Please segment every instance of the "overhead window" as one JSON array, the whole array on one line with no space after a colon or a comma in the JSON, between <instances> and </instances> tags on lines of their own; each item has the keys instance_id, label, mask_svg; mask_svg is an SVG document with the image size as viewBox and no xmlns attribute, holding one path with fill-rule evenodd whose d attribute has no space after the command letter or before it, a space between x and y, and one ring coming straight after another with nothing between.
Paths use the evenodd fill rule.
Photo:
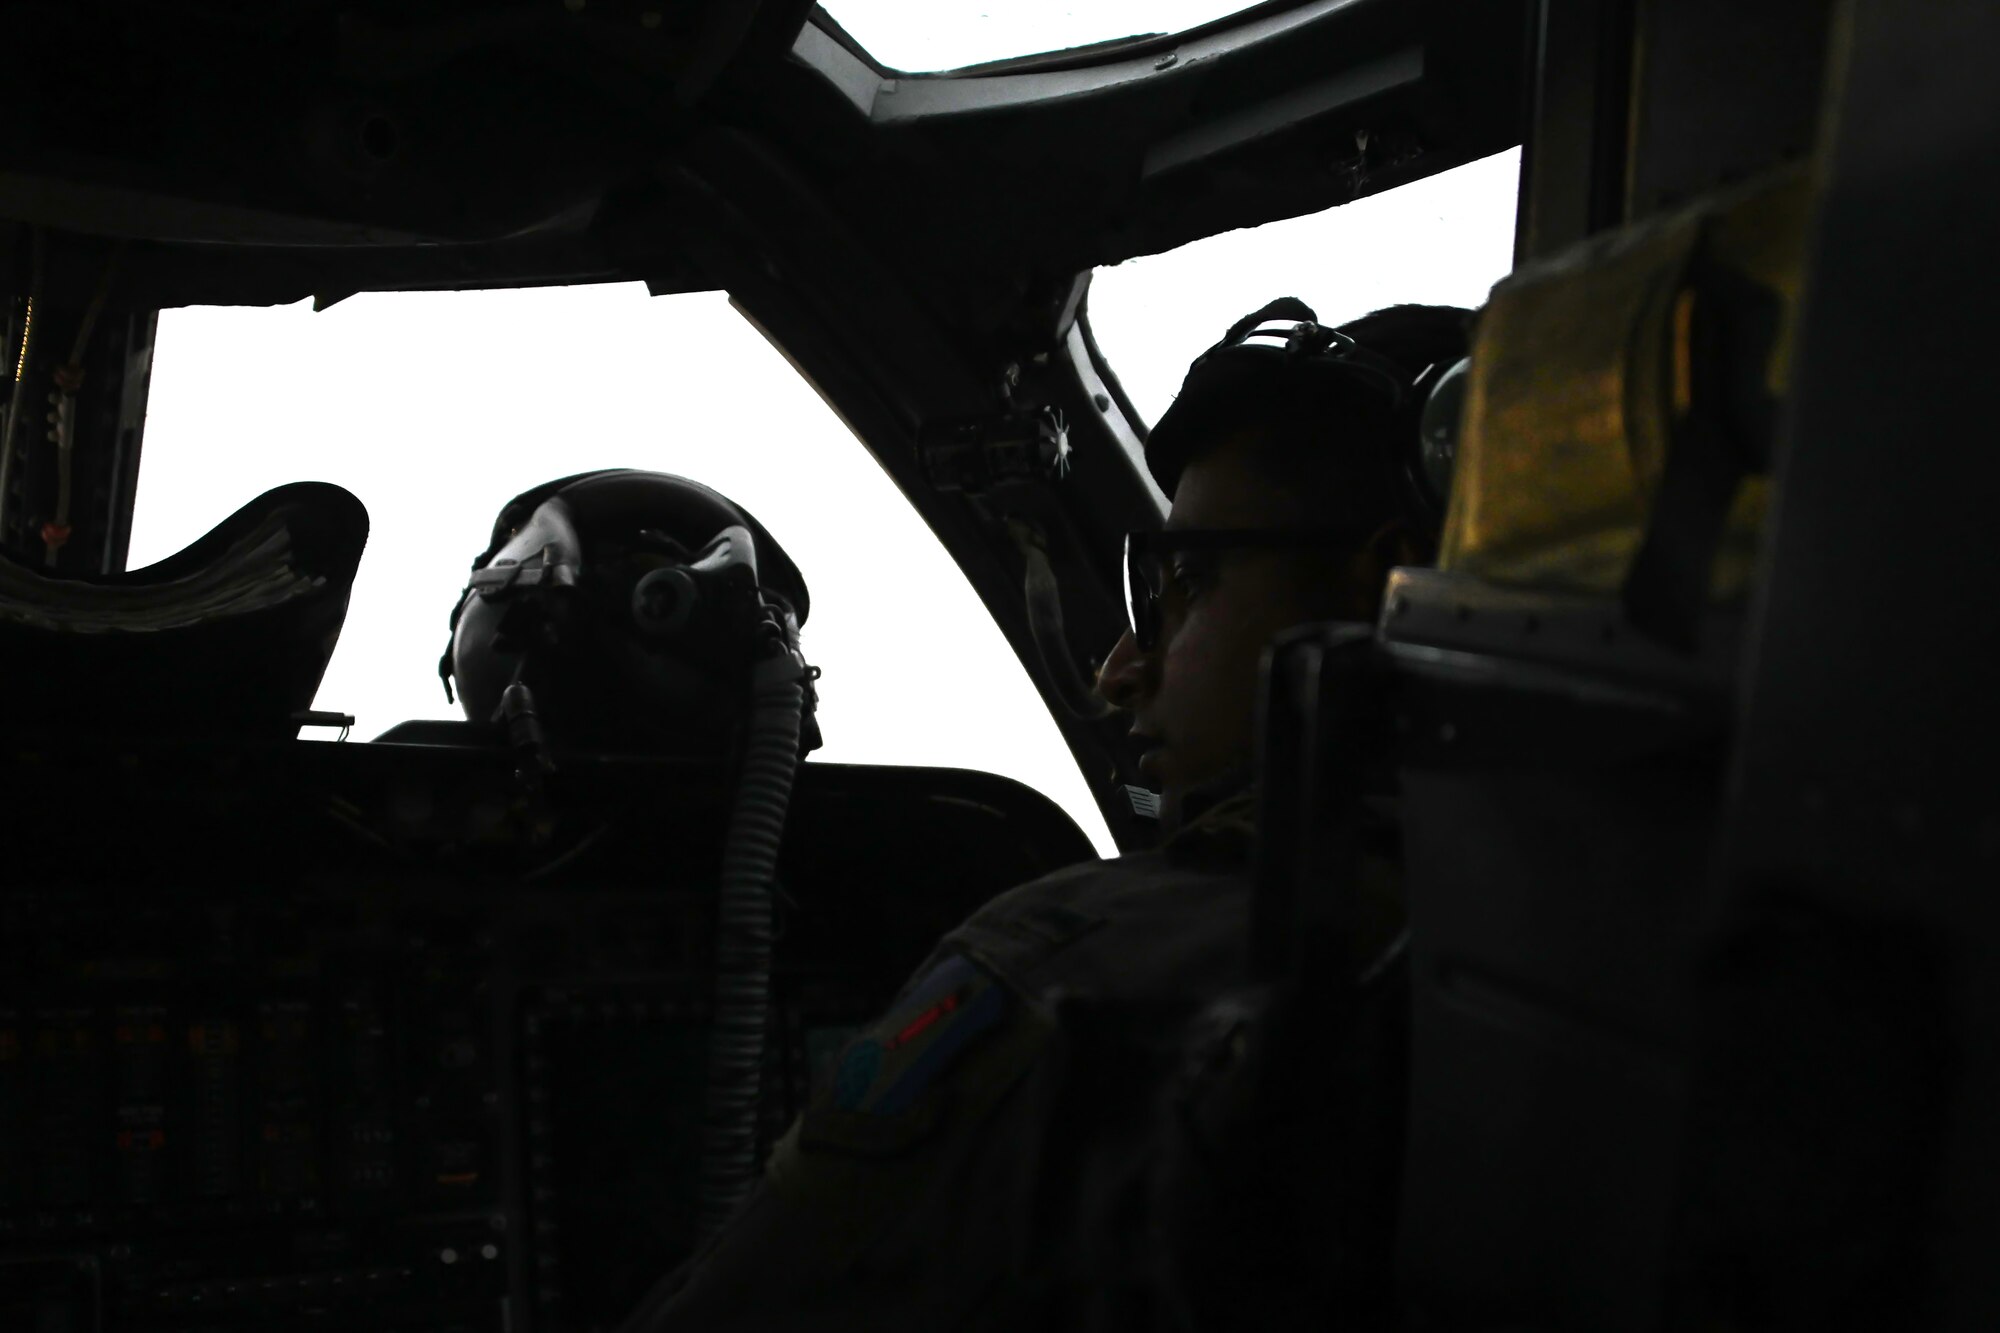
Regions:
<instances>
[{"instance_id":1,"label":"overhead window","mask_svg":"<svg viewBox=\"0 0 2000 1333\"><path fill-rule=\"evenodd\" d=\"M1256 0L923 0L823 0L822 8L883 67L906 72L934 72L1146 35L1180 33L1252 7Z\"/></svg>"},{"instance_id":2,"label":"overhead window","mask_svg":"<svg viewBox=\"0 0 2000 1333\"><path fill-rule=\"evenodd\" d=\"M1328 324L1338 324L1392 304L1415 303L1477 307L1511 267L1520 154L1512 150L1320 213L1205 238L1162 254L1143 257L1096 271L1089 296L1089 318L1096 340L1144 421L1157 421L1170 405L1192 360L1219 338L1235 320L1279 296L1301 297Z\"/></svg>"},{"instance_id":3,"label":"overhead window","mask_svg":"<svg viewBox=\"0 0 2000 1333\"><path fill-rule=\"evenodd\" d=\"M654 298L637 284L505 291L359 295L316 314L309 307L169 309L161 316L128 565L137 569L177 551L265 489L298 479L334 481L360 496L372 524L343 633L315 706L355 714L363 737L410 718L458 718L435 672L452 606L503 502L534 484L596 467L633 466L683 474L716 488L758 517L802 568L813 596L803 646L825 675L819 685L825 745L815 760L971 767L1005 774L1042 790L1062 804L1105 852L1113 847L1074 761L1026 672L952 559L879 466L790 365L716 293Z\"/></svg>"}]
</instances>

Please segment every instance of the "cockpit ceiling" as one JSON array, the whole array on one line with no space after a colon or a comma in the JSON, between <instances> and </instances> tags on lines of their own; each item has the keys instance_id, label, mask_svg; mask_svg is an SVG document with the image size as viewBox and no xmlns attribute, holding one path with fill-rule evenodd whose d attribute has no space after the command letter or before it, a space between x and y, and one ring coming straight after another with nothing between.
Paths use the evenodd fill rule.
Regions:
<instances>
[{"instance_id":1,"label":"cockpit ceiling","mask_svg":"<svg viewBox=\"0 0 2000 1333\"><path fill-rule=\"evenodd\" d=\"M866 264L931 301L945 326L988 327L1084 270L1222 231L1321 210L1519 143L1522 72L1493 53L1519 51L1528 0L1449 6L1405 0L1277 0L1184 36L940 76L885 74L805 0L302 0L252 6L173 0L136 8L119 0L0 0L0 26L16 55L0 104L0 272L25 273L29 226L82 244L48 247L51 283L67 261L94 275L108 241L126 242L118 267L122 298L155 305L276 303L369 290L488 287L642 278L659 291L723 287L745 261L767 270ZM1191 16L1158 0L1116 0L1178 21ZM1214 9L1235 0L1172 0Z\"/></svg>"},{"instance_id":2,"label":"cockpit ceiling","mask_svg":"<svg viewBox=\"0 0 2000 1333\"><path fill-rule=\"evenodd\" d=\"M1262 0L1006 0L919 0L823 0L820 8L884 70L915 73L953 70L1090 47L1109 48L1168 34L1181 34L1259 6Z\"/></svg>"}]
</instances>

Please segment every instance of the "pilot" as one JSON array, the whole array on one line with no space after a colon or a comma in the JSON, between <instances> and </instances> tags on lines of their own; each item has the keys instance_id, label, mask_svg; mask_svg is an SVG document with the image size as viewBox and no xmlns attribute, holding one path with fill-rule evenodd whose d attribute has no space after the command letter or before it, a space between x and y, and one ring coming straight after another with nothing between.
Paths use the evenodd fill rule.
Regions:
<instances>
[{"instance_id":1,"label":"pilot","mask_svg":"<svg viewBox=\"0 0 2000 1333\"><path fill-rule=\"evenodd\" d=\"M1145 774L1162 790L1165 834L1160 848L1070 868L1001 895L940 941L890 1010L846 1047L824 1089L773 1150L763 1182L714 1241L649 1295L625 1326L626 1333L691 1329L930 1329L1155 1326L1171 1275L1147 1274L1146 1205L1115 1202L1124 1127L1138 1122L1164 1070L1087 1031L1089 1014L1153 1015L1163 1031L1246 975L1256 698L1260 656L1275 634L1303 621L1374 618L1389 568L1430 558L1437 515L1411 485L1412 398L1465 352L1470 312L1448 307L1396 306L1330 330L1289 297L1250 315L1198 361L1147 443L1147 464L1173 503L1165 530L1131 539L1131 625L1101 666L1098 691L1131 717ZM1381 947L1401 928L1394 894L1378 894L1363 911L1360 932Z\"/></svg>"}]
</instances>

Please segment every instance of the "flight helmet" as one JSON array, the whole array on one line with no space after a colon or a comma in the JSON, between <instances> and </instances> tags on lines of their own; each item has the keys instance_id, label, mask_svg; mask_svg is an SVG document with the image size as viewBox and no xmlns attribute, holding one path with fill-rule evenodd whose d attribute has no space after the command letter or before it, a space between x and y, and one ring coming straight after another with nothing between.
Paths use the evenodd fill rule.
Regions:
<instances>
[{"instance_id":1,"label":"flight helmet","mask_svg":"<svg viewBox=\"0 0 2000 1333\"><path fill-rule=\"evenodd\" d=\"M528 490L504 505L451 616L451 640L438 666L449 697L453 691L471 722L496 721L509 685L528 685L549 741L564 748L705 754L726 748L745 714L759 628L781 623L793 638L809 612L809 591L796 565L757 520L721 494L689 479L658 472L616 468L560 478ZM817 747L817 733L809 728L804 751Z\"/></svg>"}]
</instances>

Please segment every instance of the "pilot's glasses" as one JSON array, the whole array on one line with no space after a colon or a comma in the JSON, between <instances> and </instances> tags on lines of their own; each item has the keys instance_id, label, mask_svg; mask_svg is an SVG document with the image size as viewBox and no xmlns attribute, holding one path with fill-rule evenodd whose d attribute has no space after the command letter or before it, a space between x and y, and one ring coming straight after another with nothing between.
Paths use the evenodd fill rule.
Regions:
<instances>
[{"instance_id":1,"label":"pilot's glasses","mask_svg":"<svg viewBox=\"0 0 2000 1333\"><path fill-rule=\"evenodd\" d=\"M1125 587L1129 626L1137 648L1149 652L1158 646L1163 618L1161 607L1177 557L1199 553L1209 555L1232 549L1333 549L1356 545L1357 537L1353 531L1321 529L1173 529L1132 531L1125 538Z\"/></svg>"}]
</instances>

